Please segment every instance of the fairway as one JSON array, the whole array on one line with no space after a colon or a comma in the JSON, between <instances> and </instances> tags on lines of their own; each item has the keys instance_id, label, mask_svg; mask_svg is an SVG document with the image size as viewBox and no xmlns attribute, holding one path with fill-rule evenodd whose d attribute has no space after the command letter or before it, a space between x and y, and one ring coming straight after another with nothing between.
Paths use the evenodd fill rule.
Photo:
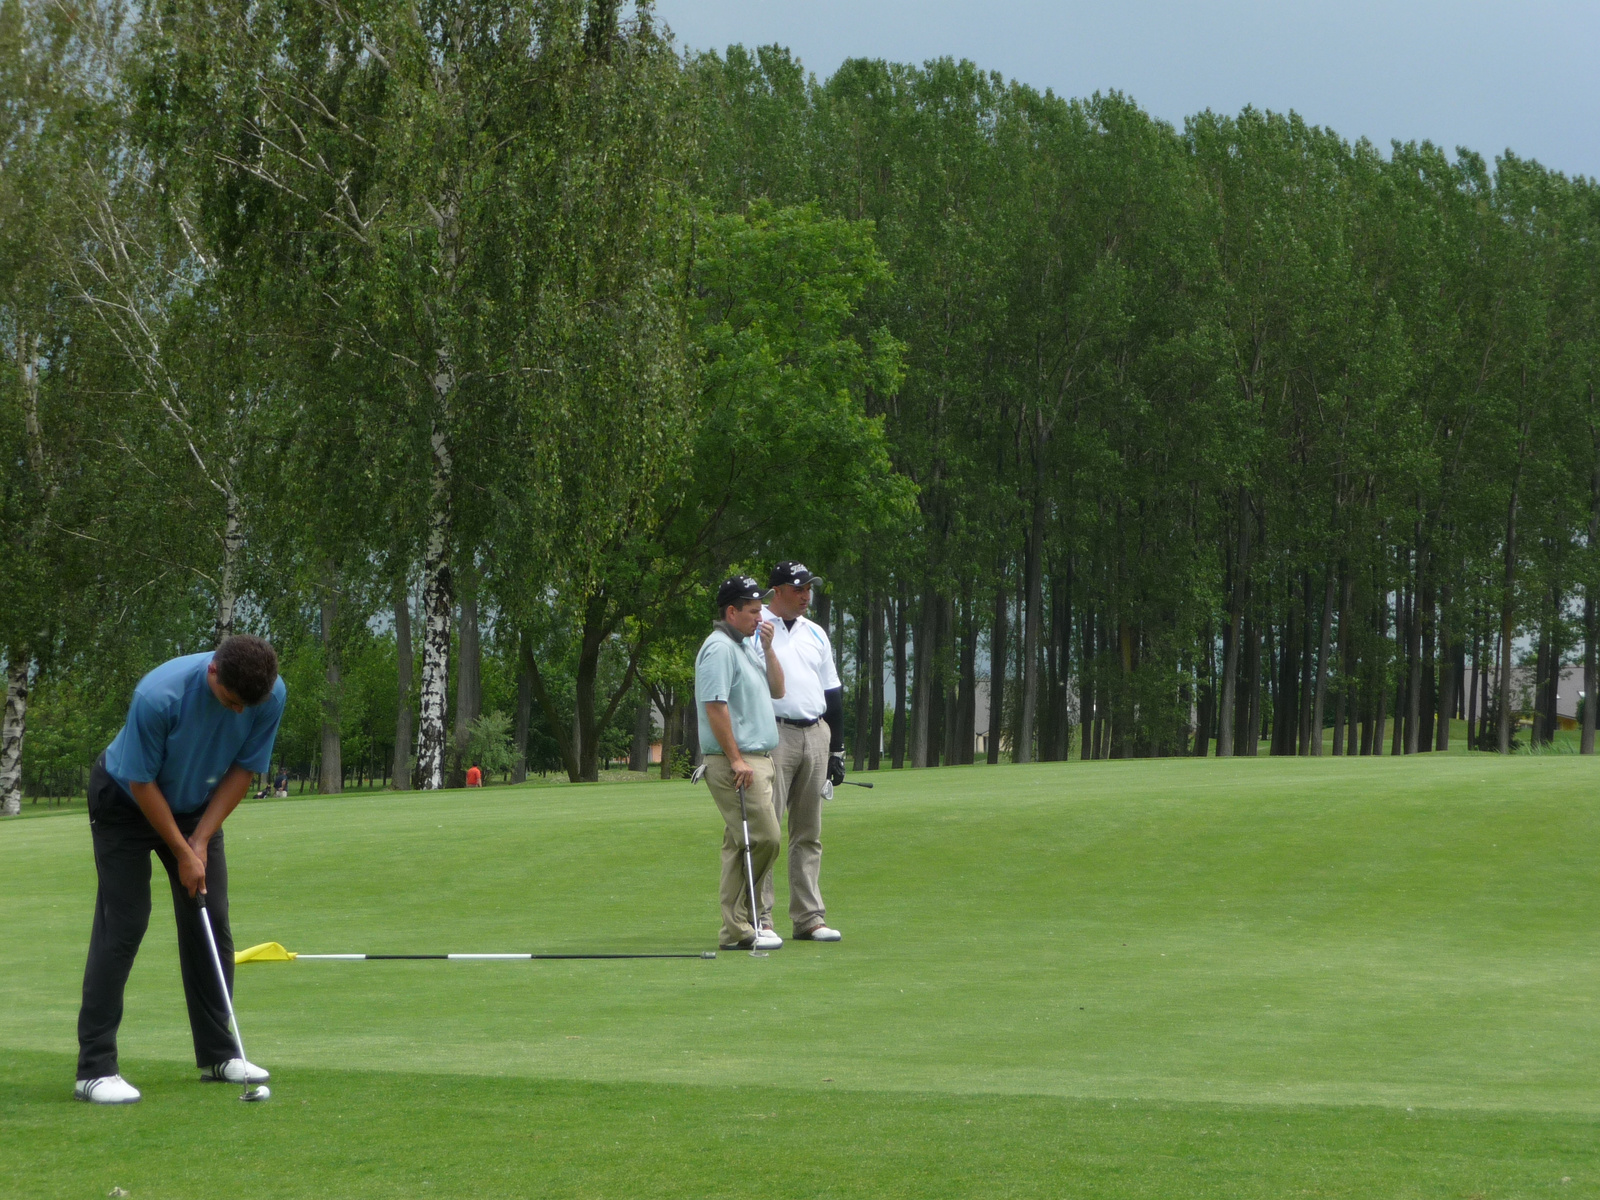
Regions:
<instances>
[{"instance_id":1,"label":"fairway","mask_svg":"<svg viewBox=\"0 0 1600 1200\"><path fill-rule=\"evenodd\" d=\"M250 1057L274 1071L269 1105L239 1105L236 1090L195 1084L164 890L129 987L121 1064L147 1098L129 1109L99 1110L71 1102L76 1006L95 879L83 813L0 824L0 858L11 886L0 944L0 1197L271 1197L913 1197L1600 1196L1600 956L1595 951L1599 764L1583 757L1465 755L1396 758L1155 760L879 772L874 790L845 789L827 808L823 884L841 945L790 943L764 960L725 951L715 961L286 963L241 966L236 997ZM715 946L718 821L706 790L677 781L247 803L227 824L235 938L304 952L697 951Z\"/></svg>"}]
</instances>

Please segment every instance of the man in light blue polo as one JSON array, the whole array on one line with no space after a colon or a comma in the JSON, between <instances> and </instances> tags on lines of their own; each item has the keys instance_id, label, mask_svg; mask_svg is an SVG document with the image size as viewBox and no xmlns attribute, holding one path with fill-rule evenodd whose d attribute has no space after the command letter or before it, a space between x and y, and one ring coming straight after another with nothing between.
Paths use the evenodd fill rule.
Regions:
<instances>
[{"instance_id":1,"label":"man in light blue polo","mask_svg":"<svg viewBox=\"0 0 1600 1200\"><path fill-rule=\"evenodd\" d=\"M744 788L750 835L750 857L755 889L759 893L779 853L779 828L772 802L773 768L771 752L780 742L771 699L784 696L784 673L776 655L756 650L755 639L770 648L774 627L761 620L761 587L749 576L735 576L721 583L716 597L718 617L696 656L695 687L701 746L705 753L705 778L725 823L721 868L720 900L722 924L719 946L724 949L775 949L784 944L774 933L758 928L757 914L750 911L749 892L744 876L742 820L739 790Z\"/></svg>"},{"instance_id":2,"label":"man in light blue polo","mask_svg":"<svg viewBox=\"0 0 1600 1200\"><path fill-rule=\"evenodd\" d=\"M176 919L180 966L196 1058L202 1080L259 1084L267 1072L239 1058L193 897L205 892L220 958L232 990L233 946L228 918L227 869L221 826L247 792L254 774L267 772L287 693L272 646L258 637L227 638L216 651L175 658L152 670L136 686L126 723L94 767L89 780L88 803L98 885L78 1026L80 1049L75 1098L98 1104L136 1103L141 1094L118 1073L117 1042L126 983L151 912L151 852L159 858L168 875Z\"/></svg>"}]
</instances>

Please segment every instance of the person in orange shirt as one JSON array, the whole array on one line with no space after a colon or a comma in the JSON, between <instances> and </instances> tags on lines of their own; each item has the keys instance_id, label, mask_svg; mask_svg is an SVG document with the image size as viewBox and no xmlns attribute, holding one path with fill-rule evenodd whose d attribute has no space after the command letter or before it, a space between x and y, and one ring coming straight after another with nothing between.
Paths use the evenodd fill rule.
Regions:
<instances>
[{"instance_id":1,"label":"person in orange shirt","mask_svg":"<svg viewBox=\"0 0 1600 1200\"><path fill-rule=\"evenodd\" d=\"M469 768L466 774L466 787L479 787L483 786L482 772L478 763L474 762Z\"/></svg>"}]
</instances>

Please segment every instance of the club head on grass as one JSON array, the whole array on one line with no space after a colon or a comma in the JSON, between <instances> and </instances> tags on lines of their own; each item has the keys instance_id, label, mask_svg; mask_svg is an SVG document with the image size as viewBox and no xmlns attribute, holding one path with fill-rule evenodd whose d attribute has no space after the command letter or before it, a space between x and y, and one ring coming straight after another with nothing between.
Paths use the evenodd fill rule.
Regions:
<instances>
[{"instance_id":1,"label":"club head on grass","mask_svg":"<svg viewBox=\"0 0 1600 1200\"><path fill-rule=\"evenodd\" d=\"M264 1084L252 1086L247 1086L240 1096L240 1100L244 1102L261 1102L269 1100L271 1096L270 1088Z\"/></svg>"}]
</instances>

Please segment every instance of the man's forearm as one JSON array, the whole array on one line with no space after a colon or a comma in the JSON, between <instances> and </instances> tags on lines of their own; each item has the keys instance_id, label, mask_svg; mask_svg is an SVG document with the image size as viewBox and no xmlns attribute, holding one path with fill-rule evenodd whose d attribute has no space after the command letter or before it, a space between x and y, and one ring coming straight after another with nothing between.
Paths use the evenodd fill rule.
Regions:
<instances>
[{"instance_id":1,"label":"man's forearm","mask_svg":"<svg viewBox=\"0 0 1600 1200\"><path fill-rule=\"evenodd\" d=\"M781 699L785 694L785 679L782 666L777 654L769 651L766 656L766 672L770 695L772 699Z\"/></svg>"},{"instance_id":2,"label":"man's forearm","mask_svg":"<svg viewBox=\"0 0 1600 1200\"><path fill-rule=\"evenodd\" d=\"M726 702L705 702L706 714L713 733L725 756L731 764L742 760L742 754L733 735L730 712Z\"/></svg>"},{"instance_id":3,"label":"man's forearm","mask_svg":"<svg viewBox=\"0 0 1600 1200\"><path fill-rule=\"evenodd\" d=\"M170 807L158 785L153 782L143 783L130 783L130 793L146 819L172 851L181 858L186 853L191 852L188 843L178 828Z\"/></svg>"},{"instance_id":4,"label":"man's forearm","mask_svg":"<svg viewBox=\"0 0 1600 1200\"><path fill-rule=\"evenodd\" d=\"M202 844L208 843L242 800L248 791L253 773L236 763L226 774L215 790L191 839Z\"/></svg>"}]
</instances>

